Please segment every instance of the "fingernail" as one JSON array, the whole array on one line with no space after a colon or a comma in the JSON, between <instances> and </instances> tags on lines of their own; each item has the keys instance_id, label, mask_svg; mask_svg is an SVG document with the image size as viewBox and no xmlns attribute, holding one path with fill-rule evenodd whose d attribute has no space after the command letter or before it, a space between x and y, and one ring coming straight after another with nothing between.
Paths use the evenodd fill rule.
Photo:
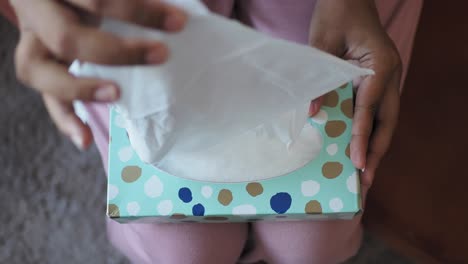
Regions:
<instances>
[{"instance_id":1,"label":"fingernail","mask_svg":"<svg viewBox=\"0 0 468 264\"><path fill-rule=\"evenodd\" d=\"M71 139L74 144L78 149L82 151L83 150L84 150L83 140L81 136L75 134L71 136Z\"/></svg>"},{"instance_id":2,"label":"fingernail","mask_svg":"<svg viewBox=\"0 0 468 264\"><path fill-rule=\"evenodd\" d=\"M97 101L112 101L117 99L117 89L115 86L107 84L97 89L94 94L94 99Z\"/></svg>"},{"instance_id":3,"label":"fingernail","mask_svg":"<svg viewBox=\"0 0 468 264\"><path fill-rule=\"evenodd\" d=\"M313 101L310 105L309 110L309 116L313 116L318 112L317 105L317 103L316 105Z\"/></svg>"},{"instance_id":4,"label":"fingernail","mask_svg":"<svg viewBox=\"0 0 468 264\"><path fill-rule=\"evenodd\" d=\"M147 54L145 58L147 63L154 64L160 63L164 62L167 58L167 51L166 49L159 46L157 47L159 48L153 49L149 52Z\"/></svg>"},{"instance_id":5,"label":"fingernail","mask_svg":"<svg viewBox=\"0 0 468 264\"><path fill-rule=\"evenodd\" d=\"M167 30L172 31L176 31L182 29L183 26L186 19L183 15L176 13L166 18L165 22L164 20L164 25Z\"/></svg>"}]
</instances>

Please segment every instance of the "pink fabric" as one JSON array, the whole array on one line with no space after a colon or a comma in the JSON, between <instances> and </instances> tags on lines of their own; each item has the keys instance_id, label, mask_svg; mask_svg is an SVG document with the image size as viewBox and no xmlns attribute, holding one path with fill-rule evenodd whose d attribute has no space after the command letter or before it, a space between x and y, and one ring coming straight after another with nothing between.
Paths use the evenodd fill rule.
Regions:
<instances>
[{"instance_id":1,"label":"pink fabric","mask_svg":"<svg viewBox=\"0 0 468 264\"><path fill-rule=\"evenodd\" d=\"M359 217L349 221L295 222L258 222L250 224L119 224L109 219L107 227L110 241L134 263L204 263L249 263L262 260L272 263L318 263L323 264L340 262L355 254L360 245L362 230ZM287 5L284 1L261 0L237 0L235 7L237 11L235 16L243 22L259 30L275 36L302 43L307 42L309 24L316 1L288 1ZM423 0L376 0L382 23L397 46L404 64L404 77L408 68L414 36ZM87 104L91 117L89 122L106 169L109 140L108 131L109 118L107 106L98 104ZM226 16L231 16L235 0L204 0L211 9ZM367 189L363 193L364 199Z\"/></svg>"}]
</instances>

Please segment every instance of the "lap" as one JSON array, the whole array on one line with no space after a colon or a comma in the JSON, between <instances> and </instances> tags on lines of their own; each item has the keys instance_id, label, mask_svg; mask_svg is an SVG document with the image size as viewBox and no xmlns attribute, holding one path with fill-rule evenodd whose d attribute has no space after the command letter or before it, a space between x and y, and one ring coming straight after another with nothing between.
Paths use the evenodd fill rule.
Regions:
<instances>
[{"instance_id":1,"label":"lap","mask_svg":"<svg viewBox=\"0 0 468 264\"><path fill-rule=\"evenodd\" d=\"M182 224L120 224L108 219L108 233L110 241L133 262L138 263L236 263L239 259L240 263L252 263L262 260L272 264L277 263L338 263L354 255L359 248L362 234L359 216L352 220L320 221L278 222L256 222L249 225L244 223L234 224L196 224L192 223Z\"/></svg>"},{"instance_id":2,"label":"lap","mask_svg":"<svg viewBox=\"0 0 468 264\"><path fill-rule=\"evenodd\" d=\"M121 224L109 219L107 225L109 239L113 245L129 258L134 263L163 263L167 264L190 263L199 264L236 263L242 252L247 236L247 224L201 224L197 223L175 224L141 224L137 223Z\"/></svg>"},{"instance_id":3,"label":"lap","mask_svg":"<svg viewBox=\"0 0 468 264\"><path fill-rule=\"evenodd\" d=\"M307 221L287 222L257 222L252 225L252 238L253 242L252 249L248 252L246 252L244 260L248 263L260 260L264 260L268 263L305 263L309 264L318 263L322 264L342 262L355 254L360 247L362 234L362 228L360 224L360 215L352 220Z\"/></svg>"}]
</instances>

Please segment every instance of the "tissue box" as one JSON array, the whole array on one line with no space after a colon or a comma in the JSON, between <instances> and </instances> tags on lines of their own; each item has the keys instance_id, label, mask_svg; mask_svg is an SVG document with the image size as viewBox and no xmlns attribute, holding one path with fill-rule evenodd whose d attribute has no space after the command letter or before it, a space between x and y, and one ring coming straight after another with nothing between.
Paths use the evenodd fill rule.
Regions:
<instances>
[{"instance_id":1,"label":"tissue box","mask_svg":"<svg viewBox=\"0 0 468 264\"><path fill-rule=\"evenodd\" d=\"M108 198L107 215L118 222L238 222L268 220L344 219L350 219L361 211L358 171L354 167L349 157L353 106L353 93L351 84L347 84L327 94L321 109L317 115L309 120L309 124L316 127L322 135L323 146L319 156L303 167L289 174L257 182L225 183L204 182L180 178L169 174L142 162L134 152L130 144L120 116L111 107L110 112L110 135L109 158Z\"/></svg>"}]
</instances>

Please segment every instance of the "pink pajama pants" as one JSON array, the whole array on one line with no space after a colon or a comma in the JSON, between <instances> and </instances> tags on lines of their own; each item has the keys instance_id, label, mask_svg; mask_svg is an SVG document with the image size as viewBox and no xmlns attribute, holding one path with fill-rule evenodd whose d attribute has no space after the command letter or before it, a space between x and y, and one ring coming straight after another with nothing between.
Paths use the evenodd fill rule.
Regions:
<instances>
[{"instance_id":1,"label":"pink pajama pants","mask_svg":"<svg viewBox=\"0 0 468 264\"><path fill-rule=\"evenodd\" d=\"M222 224L122 224L109 220L107 226L110 241L134 263L188 264L193 263L207 264L252 263L262 260L271 263L289 264L336 263L344 261L355 254L360 246L362 233L361 216L351 220L292 222L266 222ZM205 0L206 4L214 11L227 16L232 16L233 2L236 1L236 17L252 27L275 36L302 43L307 43L309 25L315 2L310 0L281 1L269 0ZM395 43L403 60L405 77L408 66L415 32L423 0L376 0L382 23ZM90 114L89 123L104 164L107 164L109 138L108 133L108 108L101 104L90 104L86 106Z\"/></svg>"}]
</instances>

